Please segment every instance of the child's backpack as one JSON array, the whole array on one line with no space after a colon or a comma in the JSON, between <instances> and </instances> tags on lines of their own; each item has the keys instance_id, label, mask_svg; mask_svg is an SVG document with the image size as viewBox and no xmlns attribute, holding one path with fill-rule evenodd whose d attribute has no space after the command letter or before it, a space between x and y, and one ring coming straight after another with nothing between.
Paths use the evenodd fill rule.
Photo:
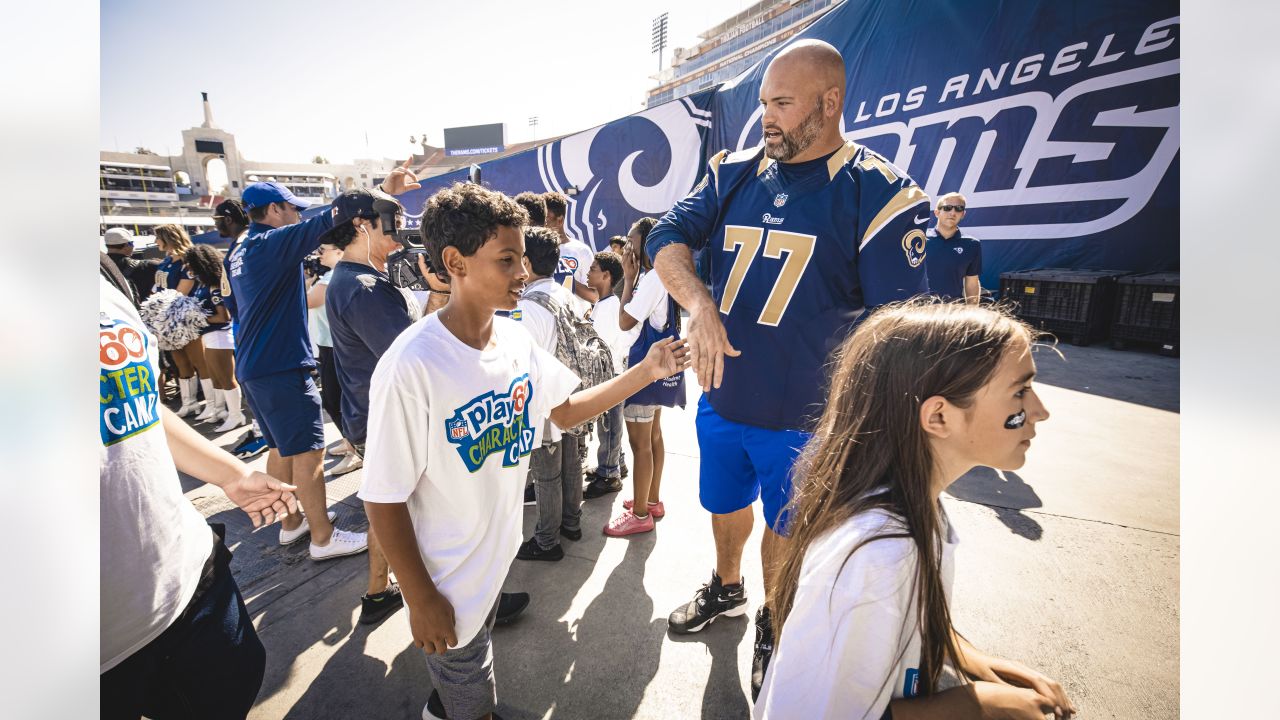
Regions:
<instances>
[{"instance_id":1,"label":"child's backpack","mask_svg":"<svg viewBox=\"0 0 1280 720\"><path fill-rule=\"evenodd\" d=\"M555 357L577 375L582 380L576 391L596 386L614 377L612 354L606 342L600 338L591 322L575 316L567 306L563 305L546 293L534 292L524 296L548 311L555 318L557 337ZM590 433L597 415L574 428L561 430L565 433L580 436Z\"/></svg>"}]
</instances>

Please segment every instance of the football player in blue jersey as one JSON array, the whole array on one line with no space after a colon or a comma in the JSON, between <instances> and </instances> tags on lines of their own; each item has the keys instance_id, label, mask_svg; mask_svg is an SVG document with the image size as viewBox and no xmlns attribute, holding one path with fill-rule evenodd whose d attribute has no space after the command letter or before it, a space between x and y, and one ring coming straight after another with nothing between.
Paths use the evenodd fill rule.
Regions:
<instances>
[{"instance_id":1,"label":"football player in blue jersey","mask_svg":"<svg viewBox=\"0 0 1280 720\"><path fill-rule=\"evenodd\" d=\"M742 550L753 527L752 503L762 496L767 524L761 551L765 589L771 587L774 563L785 540L785 515L792 465L820 411L825 392L824 368L828 355L852 330L861 315L873 307L928 291L924 262L928 196L904 173L875 152L841 137L840 124L845 98L845 67L838 50L824 42L804 39L783 50L769 63L761 83L763 147L716 154L695 190L671 209L647 237L648 251L666 288L690 312L689 339L702 395L696 422L700 448L700 503L711 512L717 559L711 582L669 616L669 628L676 633L697 632L719 616L745 614L746 596L740 572ZM773 645L768 610L762 606L757 614L756 660L753 664L753 691L757 689ZM710 293L694 270L693 253L704 249L711 279Z\"/></svg>"}]
</instances>

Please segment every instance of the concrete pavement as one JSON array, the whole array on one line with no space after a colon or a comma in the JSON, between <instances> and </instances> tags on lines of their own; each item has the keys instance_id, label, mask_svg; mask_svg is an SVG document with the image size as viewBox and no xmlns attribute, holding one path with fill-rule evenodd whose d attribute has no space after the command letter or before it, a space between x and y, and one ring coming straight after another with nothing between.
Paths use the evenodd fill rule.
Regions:
<instances>
[{"instance_id":1,"label":"concrete pavement","mask_svg":"<svg viewBox=\"0 0 1280 720\"><path fill-rule=\"evenodd\" d=\"M1027 465L1014 474L977 469L955 483L943 501L960 535L952 616L958 629L980 648L1022 661L1063 682L1084 718L1176 718L1179 692L1178 635L1178 360L1144 353L1062 346L1063 358L1039 352L1040 392L1053 417L1041 426ZM698 635L682 637L666 633L665 616L709 579L714 554L708 513L697 504L697 447L693 427L694 396L687 411L665 411L662 420L668 450L662 496L669 512L653 533L620 540L599 533L630 490L584 503L584 539L563 544L567 555L560 563L515 562L504 587L532 593L531 606L516 623L496 630L494 643L501 715L505 718L744 718L750 713L748 676L754 630L749 616L721 619ZM306 543L279 548L275 529L252 532L247 519L216 490L185 479L188 495L211 521L225 522L235 558L232 566L268 654L266 677L251 718L418 718L430 690L424 664L412 643L403 611L371 629L356 623L367 564L362 555L315 564L306 556ZM357 497L361 471L327 480L328 496L342 526L362 530L367 524ZM752 611L763 597L757 548L763 524L758 516L743 567ZM525 507L525 537L532 533L535 509ZM214 439L229 447L239 432ZM264 470L264 456L251 463Z\"/></svg>"}]
</instances>

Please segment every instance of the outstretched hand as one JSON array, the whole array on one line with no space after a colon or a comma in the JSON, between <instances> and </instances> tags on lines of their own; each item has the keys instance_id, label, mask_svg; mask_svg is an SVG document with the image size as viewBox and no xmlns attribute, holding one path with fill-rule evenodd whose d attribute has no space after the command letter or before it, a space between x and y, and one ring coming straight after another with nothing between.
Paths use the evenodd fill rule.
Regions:
<instances>
[{"instance_id":1,"label":"outstretched hand","mask_svg":"<svg viewBox=\"0 0 1280 720\"><path fill-rule=\"evenodd\" d=\"M676 374L690 367L691 354L687 346L688 341L682 338L664 338L651 346L644 360L645 365L650 369L652 380L660 380Z\"/></svg>"},{"instance_id":2,"label":"outstretched hand","mask_svg":"<svg viewBox=\"0 0 1280 720\"><path fill-rule=\"evenodd\" d=\"M395 196L411 190L420 188L421 184L417 182L417 176L409 167L411 159L406 159L402 166L393 169L381 185L381 189L388 194Z\"/></svg>"},{"instance_id":3,"label":"outstretched hand","mask_svg":"<svg viewBox=\"0 0 1280 720\"><path fill-rule=\"evenodd\" d=\"M255 528L272 523L298 511L297 502L293 492L297 487L282 482L271 476L257 471L252 471L243 477L222 487L227 497L248 514Z\"/></svg>"},{"instance_id":4,"label":"outstretched hand","mask_svg":"<svg viewBox=\"0 0 1280 720\"><path fill-rule=\"evenodd\" d=\"M687 338L691 355L691 360L698 382L704 393L721 386L724 367L724 356L737 357L742 353L731 345L717 308L710 304L706 311L691 313Z\"/></svg>"}]
</instances>

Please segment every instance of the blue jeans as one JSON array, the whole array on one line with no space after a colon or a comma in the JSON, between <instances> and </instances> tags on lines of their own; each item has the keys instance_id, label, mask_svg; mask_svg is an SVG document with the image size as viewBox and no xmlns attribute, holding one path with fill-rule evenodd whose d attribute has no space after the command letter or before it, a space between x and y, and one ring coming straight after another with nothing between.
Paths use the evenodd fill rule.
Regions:
<instances>
[{"instance_id":1,"label":"blue jeans","mask_svg":"<svg viewBox=\"0 0 1280 720\"><path fill-rule=\"evenodd\" d=\"M559 532L561 528L571 531L581 530L581 506L583 498L582 468L578 453L580 438L566 433L555 443L540 446L532 451L530 463L530 475L534 481L538 514L535 537L540 548L547 550L559 544Z\"/></svg>"},{"instance_id":2,"label":"blue jeans","mask_svg":"<svg viewBox=\"0 0 1280 720\"><path fill-rule=\"evenodd\" d=\"M214 553L192 599L180 617L154 640L99 677L101 718L137 720L142 714L157 720L246 718L261 686L265 668L265 650L257 635L229 567L231 555L220 538L215 540Z\"/></svg>"},{"instance_id":3,"label":"blue jeans","mask_svg":"<svg viewBox=\"0 0 1280 720\"><path fill-rule=\"evenodd\" d=\"M599 444L597 454L597 466L595 472L600 476L613 479L621 479L623 421L622 414L622 403L603 413L597 423L599 430Z\"/></svg>"}]
</instances>

